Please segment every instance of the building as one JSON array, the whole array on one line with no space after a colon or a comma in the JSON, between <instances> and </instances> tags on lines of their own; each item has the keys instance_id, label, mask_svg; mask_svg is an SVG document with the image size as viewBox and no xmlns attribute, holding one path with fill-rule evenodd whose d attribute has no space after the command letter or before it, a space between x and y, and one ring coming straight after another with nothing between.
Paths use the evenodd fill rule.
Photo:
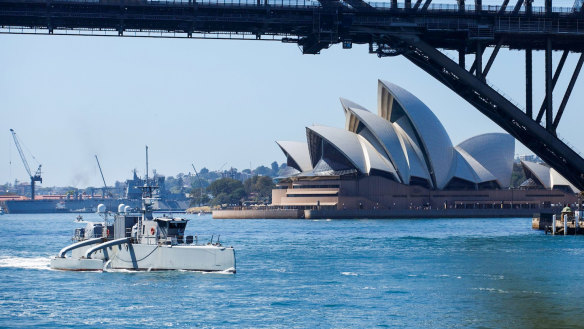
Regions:
<instances>
[{"instance_id":1,"label":"building","mask_svg":"<svg viewBox=\"0 0 584 329\"><path fill-rule=\"evenodd\" d=\"M521 184L521 188L534 189L562 190L568 193L579 193L580 191L555 170L544 163L540 163L522 160L521 164L526 175L527 180Z\"/></svg>"},{"instance_id":2,"label":"building","mask_svg":"<svg viewBox=\"0 0 584 329\"><path fill-rule=\"evenodd\" d=\"M376 114L349 100L340 99L346 119L345 129L325 126L306 127L307 142L283 141L276 142L287 158L288 169L278 180L272 195L272 206L297 208L354 209L391 209L496 208L539 208L557 204L576 202L575 189L555 171L548 180L560 183L549 184L541 168L532 170L531 179L543 189L511 189L510 184L514 159L515 139L506 133L493 133L476 136L454 146L440 121L426 105L412 94L397 85L384 81L378 81L378 101ZM562 188L554 190L550 189L555 185Z\"/></svg>"}]
</instances>

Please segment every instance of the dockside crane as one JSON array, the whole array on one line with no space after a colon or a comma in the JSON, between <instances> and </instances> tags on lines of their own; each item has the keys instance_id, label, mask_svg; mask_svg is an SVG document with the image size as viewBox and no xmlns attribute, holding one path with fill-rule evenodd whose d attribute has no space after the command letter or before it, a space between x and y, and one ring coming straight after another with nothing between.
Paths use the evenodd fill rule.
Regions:
<instances>
[{"instance_id":1,"label":"dockside crane","mask_svg":"<svg viewBox=\"0 0 584 329\"><path fill-rule=\"evenodd\" d=\"M199 198L201 198L203 194L203 184L194 165L193 163L192 166L194 170L196 177L198 180L200 187L200 193ZM200 201L199 204L200 206Z\"/></svg>"},{"instance_id":2,"label":"dockside crane","mask_svg":"<svg viewBox=\"0 0 584 329\"><path fill-rule=\"evenodd\" d=\"M41 170L41 163L37 170L33 175L27 161L23 151L18 138L14 130L10 129L17 149L23 162L25 168L30 177L31 183L30 182L31 190L31 199L34 200L35 198L35 182L39 182L42 183Z\"/></svg>"},{"instance_id":3,"label":"dockside crane","mask_svg":"<svg viewBox=\"0 0 584 329\"><path fill-rule=\"evenodd\" d=\"M97 155L95 155L95 156L100 173L103 181L104 187L103 186L102 197L104 198L106 197L107 187L107 185L103 174L102 169L100 165L100 163Z\"/></svg>"}]
</instances>

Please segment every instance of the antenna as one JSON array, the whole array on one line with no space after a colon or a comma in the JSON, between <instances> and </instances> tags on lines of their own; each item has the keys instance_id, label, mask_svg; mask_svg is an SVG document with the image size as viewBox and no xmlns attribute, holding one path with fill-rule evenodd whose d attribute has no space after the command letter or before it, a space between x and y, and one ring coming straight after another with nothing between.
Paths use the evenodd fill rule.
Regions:
<instances>
[{"instance_id":1,"label":"antenna","mask_svg":"<svg viewBox=\"0 0 584 329\"><path fill-rule=\"evenodd\" d=\"M149 173L148 164L148 147L147 145L145 146L146 152L146 182L148 185L148 171Z\"/></svg>"}]
</instances>

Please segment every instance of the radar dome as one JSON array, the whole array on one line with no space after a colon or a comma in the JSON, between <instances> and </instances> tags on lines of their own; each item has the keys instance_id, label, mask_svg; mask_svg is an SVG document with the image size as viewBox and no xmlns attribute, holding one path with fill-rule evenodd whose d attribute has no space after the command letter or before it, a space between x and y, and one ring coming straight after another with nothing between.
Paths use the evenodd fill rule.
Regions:
<instances>
[{"instance_id":1,"label":"radar dome","mask_svg":"<svg viewBox=\"0 0 584 329\"><path fill-rule=\"evenodd\" d=\"M100 213L105 213L106 211L106 206L103 204L99 204L97 207L97 212Z\"/></svg>"},{"instance_id":2,"label":"radar dome","mask_svg":"<svg viewBox=\"0 0 584 329\"><path fill-rule=\"evenodd\" d=\"M118 209L118 213L123 213L124 211L125 204L121 203L123 204L119 204Z\"/></svg>"}]
</instances>

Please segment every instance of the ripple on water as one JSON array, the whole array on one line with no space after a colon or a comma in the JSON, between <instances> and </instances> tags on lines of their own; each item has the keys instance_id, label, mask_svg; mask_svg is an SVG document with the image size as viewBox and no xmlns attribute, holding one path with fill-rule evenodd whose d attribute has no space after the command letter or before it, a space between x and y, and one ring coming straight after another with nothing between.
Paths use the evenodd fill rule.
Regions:
<instances>
[{"instance_id":1,"label":"ripple on water","mask_svg":"<svg viewBox=\"0 0 584 329\"><path fill-rule=\"evenodd\" d=\"M70 242L70 234L78 225L65 215L10 215L0 222L0 327L13 326L141 328L145 327L258 328L466 327L538 327L537 323L560 324L584 323L584 315L574 309L584 298L584 282L577 257L584 254L584 237L551 238L529 229L530 221L525 219L431 220L306 221L302 220L193 220L187 234L200 236L221 233L222 241L236 248L237 274L196 273L179 271L150 273L126 271L95 273L48 271L51 256ZM31 231L21 235L14 228L17 223L31 225ZM569 286L558 285L558 278L571 278ZM553 312L544 312L540 305L554 305ZM543 312L548 319L537 318ZM88 214L85 219L92 220L93 214Z\"/></svg>"}]
</instances>

